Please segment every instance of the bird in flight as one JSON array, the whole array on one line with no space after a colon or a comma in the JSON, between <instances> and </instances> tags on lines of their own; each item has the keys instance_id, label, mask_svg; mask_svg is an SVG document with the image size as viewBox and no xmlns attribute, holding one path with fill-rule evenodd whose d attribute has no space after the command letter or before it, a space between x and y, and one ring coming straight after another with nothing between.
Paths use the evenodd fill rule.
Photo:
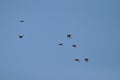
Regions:
<instances>
[{"instance_id":1,"label":"bird in flight","mask_svg":"<svg viewBox=\"0 0 120 80\"><path fill-rule=\"evenodd\" d=\"M24 35L19 35L19 38L23 38Z\"/></svg>"},{"instance_id":2,"label":"bird in flight","mask_svg":"<svg viewBox=\"0 0 120 80\"><path fill-rule=\"evenodd\" d=\"M77 45L71 45L75 48L77 48Z\"/></svg>"},{"instance_id":3,"label":"bird in flight","mask_svg":"<svg viewBox=\"0 0 120 80\"><path fill-rule=\"evenodd\" d=\"M86 61L84 62L88 62L88 58L83 59Z\"/></svg>"},{"instance_id":4,"label":"bird in flight","mask_svg":"<svg viewBox=\"0 0 120 80\"><path fill-rule=\"evenodd\" d=\"M58 45L63 45L63 43L59 43Z\"/></svg>"},{"instance_id":5,"label":"bird in flight","mask_svg":"<svg viewBox=\"0 0 120 80\"><path fill-rule=\"evenodd\" d=\"M23 20L18 21L22 23L25 21Z\"/></svg>"},{"instance_id":6,"label":"bird in flight","mask_svg":"<svg viewBox=\"0 0 120 80\"><path fill-rule=\"evenodd\" d=\"M80 62L80 60L76 58L75 60L76 62Z\"/></svg>"},{"instance_id":7,"label":"bird in flight","mask_svg":"<svg viewBox=\"0 0 120 80\"><path fill-rule=\"evenodd\" d=\"M68 33L67 38L71 39L72 35L70 33L69 35Z\"/></svg>"}]
</instances>

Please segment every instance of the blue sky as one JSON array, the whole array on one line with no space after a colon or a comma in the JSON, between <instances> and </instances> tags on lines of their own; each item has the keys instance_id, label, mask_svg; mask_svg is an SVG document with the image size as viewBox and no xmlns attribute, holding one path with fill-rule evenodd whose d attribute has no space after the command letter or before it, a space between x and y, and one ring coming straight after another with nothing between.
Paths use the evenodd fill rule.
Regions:
<instances>
[{"instance_id":1,"label":"blue sky","mask_svg":"<svg viewBox=\"0 0 120 80\"><path fill-rule=\"evenodd\" d=\"M120 58L119 60L120 52L120 36L119 38L120 32L120 9L119 0L0 0L0 37L1 35L0 42L0 80L68 80L66 79L73 80L77 79L80 80L109 80L120 80ZM72 34L72 39L67 39L66 36L68 34ZM25 38L19 39L18 37L19 34L23 34ZM89 63L84 63L84 58L89 58ZM74 48L70 45L76 44L79 47ZM79 58L81 62L75 62L74 59ZM59 46L57 45L62 42L65 45ZM20 23L19 20L24 20L24 23Z\"/></svg>"}]
</instances>

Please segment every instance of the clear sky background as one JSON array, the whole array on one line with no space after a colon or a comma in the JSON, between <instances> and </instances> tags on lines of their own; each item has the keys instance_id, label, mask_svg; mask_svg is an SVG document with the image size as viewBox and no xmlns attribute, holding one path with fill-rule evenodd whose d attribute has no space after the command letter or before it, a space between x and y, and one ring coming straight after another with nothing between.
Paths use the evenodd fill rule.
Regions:
<instances>
[{"instance_id":1,"label":"clear sky background","mask_svg":"<svg viewBox=\"0 0 120 80\"><path fill-rule=\"evenodd\" d=\"M120 0L0 0L0 80L77 80L120 80L120 22ZM67 39L66 36L68 34L72 34L72 39ZM84 59L85 57L89 58L89 62L85 64ZM19 34L23 34L24 38L21 39L17 37ZM71 45L75 43L78 47L74 49ZM75 62L74 59L79 58L81 62ZM59 46L57 45L62 42L65 45ZM24 23L20 23L19 20L24 20Z\"/></svg>"}]
</instances>

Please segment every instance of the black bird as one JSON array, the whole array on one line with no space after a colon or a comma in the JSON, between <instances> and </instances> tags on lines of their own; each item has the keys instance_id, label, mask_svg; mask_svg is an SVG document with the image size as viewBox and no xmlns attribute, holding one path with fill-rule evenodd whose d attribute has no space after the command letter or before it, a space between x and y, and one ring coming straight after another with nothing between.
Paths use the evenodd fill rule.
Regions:
<instances>
[{"instance_id":1,"label":"black bird","mask_svg":"<svg viewBox=\"0 0 120 80\"><path fill-rule=\"evenodd\" d=\"M80 62L80 60L76 58L75 60L76 62Z\"/></svg>"},{"instance_id":2,"label":"black bird","mask_svg":"<svg viewBox=\"0 0 120 80\"><path fill-rule=\"evenodd\" d=\"M63 43L59 43L58 45L63 45Z\"/></svg>"},{"instance_id":3,"label":"black bird","mask_svg":"<svg viewBox=\"0 0 120 80\"><path fill-rule=\"evenodd\" d=\"M70 33L69 35L68 33L67 38L71 39L72 35Z\"/></svg>"},{"instance_id":4,"label":"black bird","mask_svg":"<svg viewBox=\"0 0 120 80\"><path fill-rule=\"evenodd\" d=\"M75 48L77 48L77 45L71 45Z\"/></svg>"},{"instance_id":5,"label":"black bird","mask_svg":"<svg viewBox=\"0 0 120 80\"><path fill-rule=\"evenodd\" d=\"M22 23L25 21L23 20L18 21Z\"/></svg>"},{"instance_id":6,"label":"black bird","mask_svg":"<svg viewBox=\"0 0 120 80\"><path fill-rule=\"evenodd\" d=\"M24 35L19 35L19 38L23 38Z\"/></svg>"},{"instance_id":7,"label":"black bird","mask_svg":"<svg viewBox=\"0 0 120 80\"><path fill-rule=\"evenodd\" d=\"M88 62L88 58L83 59L86 61L84 62Z\"/></svg>"}]
</instances>

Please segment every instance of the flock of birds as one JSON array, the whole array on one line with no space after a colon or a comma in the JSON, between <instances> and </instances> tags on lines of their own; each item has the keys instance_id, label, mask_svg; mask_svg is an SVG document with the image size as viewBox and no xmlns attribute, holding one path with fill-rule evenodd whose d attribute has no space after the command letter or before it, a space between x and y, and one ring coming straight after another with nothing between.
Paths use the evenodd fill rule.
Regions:
<instances>
[{"instance_id":1,"label":"flock of birds","mask_svg":"<svg viewBox=\"0 0 120 80\"><path fill-rule=\"evenodd\" d=\"M71 33L70 35L69 33L67 36L68 39L71 39L72 37ZM76 58L77 59L73 59L75 60L73 61L80 62L80 59ZM89 61L87 57L86 59L85 57L84 62L88 62ZM77 48L77 45L73 44L75 45L72 45L72 47ZM60 46L61 46L64 44L62 43L57 44Z\"/></svg>"},{"instance_id":2,"label":"flock of birds","mask_svg":"<svg viewBox=\"0 0 120 80\"><path fill-rule=\"evenodd\" d=\"M71 39L72 37L71 33L70 35L69 33L67 36L68 39ZM84 62L88 62L89 60L90 59L86 58L85 57ZM77 59L73 59L75 60L73 61L80 62L80 59L76 58ZM23 35L18 35L19 38L23 38L25 36ZM73 44L75 45L72 45L72 47L77 48L77 45ZM60 46L61 46L64 44L62 43L57 44ZM25 21L23 20L18 21L22 23Z\"/></svg>"}]
</instances>

